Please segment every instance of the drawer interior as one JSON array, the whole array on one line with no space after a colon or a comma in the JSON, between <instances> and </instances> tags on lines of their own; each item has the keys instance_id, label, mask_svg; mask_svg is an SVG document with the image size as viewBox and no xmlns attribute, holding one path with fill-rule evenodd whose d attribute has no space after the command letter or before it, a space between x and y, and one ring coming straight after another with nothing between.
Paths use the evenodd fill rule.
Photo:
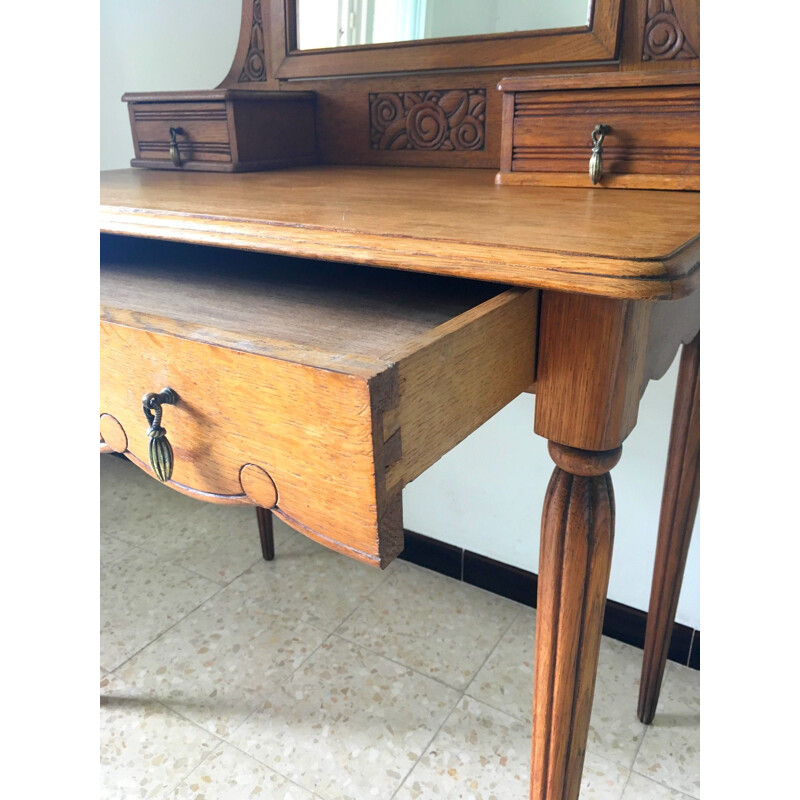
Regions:
<instances>
[{"instance_id":1,"label":"drawer interior","mask_svg":"<svg viewBox=\"0 0 800 800\"><path fill-rule=\"evenodd\" d=\"M174 407L165 407L164 424L176 455L172 488L216 502L267 504L290 525L323 543L369 563L384 566L402 550L401 489L533 382L538 292L459 279L104 234L101 241L101 415L123 429L124 453L148 472L146 424L141 407L142 394L171 386L181 398ZM267 474L274 487L272 498L244 478L248 464Z\"/></svg>"}]
</instances>

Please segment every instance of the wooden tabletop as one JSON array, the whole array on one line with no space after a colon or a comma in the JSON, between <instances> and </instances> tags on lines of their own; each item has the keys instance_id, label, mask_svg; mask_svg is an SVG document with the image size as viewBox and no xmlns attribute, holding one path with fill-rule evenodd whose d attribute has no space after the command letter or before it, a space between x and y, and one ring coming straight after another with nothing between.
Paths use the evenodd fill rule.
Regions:
<instances>
[{"instance_id":1,"label":"wooden tabletop","mask_svg":"<svg viewBox=\"0 0 800 800\"><path fill-rule=\"evenodd\" d=\"M267 172L233 174L138 170L101 172L101 231L466 277L519 285L633 299L672 299L692 293L699 281L699 194L694 192L495 186L493 170L317 166Z\"/></svg>"}]
</instances>

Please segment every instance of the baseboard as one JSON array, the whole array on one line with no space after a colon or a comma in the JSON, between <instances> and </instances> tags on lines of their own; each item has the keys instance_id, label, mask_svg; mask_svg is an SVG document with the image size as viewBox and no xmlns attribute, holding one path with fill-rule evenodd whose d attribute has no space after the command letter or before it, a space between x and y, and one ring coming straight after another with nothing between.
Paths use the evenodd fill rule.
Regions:
<instances>
[{"instance_id":1,"label":"baseboard","mask_svg":"<svg viewBox=\"0 0 800 800\"><path fill-rule=\"evenodd\" d=\"M405 529L405 548L399 558L535 608L536 604L538 579L536 574L425 536ZM604 635L643 649L647 616L645 612L611 600L607 600L603 629ZM700 670L700 631L675 622L667 658L681 664Z\"/></svg>"}]
</instances>

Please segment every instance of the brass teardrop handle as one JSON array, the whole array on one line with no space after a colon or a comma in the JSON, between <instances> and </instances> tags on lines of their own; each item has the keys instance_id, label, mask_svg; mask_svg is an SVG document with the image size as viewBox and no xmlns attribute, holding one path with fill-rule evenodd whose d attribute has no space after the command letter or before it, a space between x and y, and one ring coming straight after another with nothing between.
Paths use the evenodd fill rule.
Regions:
<instances>
[{"instance_id":1,"label":"brass teardrop handle","mask_svg":"<svg viewBox=\"0 0 800 800\"><path fill-rule=\"evenodd\" d=\"M184 135L184 130L180 127L169 127L170 141L170 146L169 151L172 162L175 167L181 167L182 164L178 147L178 143L176 139L178 135Z\"/></svg>"},{"instance_id":2,"label":"brass teardrop handle","mask_svg":"<svg viewBox=\"0 0 800 800\"><path fill-rule=\"evenodd\" d=\"M591 135L592 143L592 152L589 164L589 174L592 184L597 184L601 179L603 175L602 146L605 136L611 132L611 127L603 124L597 124L594 128Z\"/></svg>"},{"instance_id":3,"label":"brass teardrop handle","mask_svg":"<svg viewBox=\"0 0 800 800\"><path fill-rule=\"evenodd\" d=\"M147 433L149 440L148 454L151 467L158 480L165 482L171 478L174 462L174 458L172 448L166 437L167 430L161 426L162 405L169 404L177 404L178 396L174 390L168 387L164 389L159 393L146 393L142 400L143 411L149 426Z\"/></svg>"}]
</instances>

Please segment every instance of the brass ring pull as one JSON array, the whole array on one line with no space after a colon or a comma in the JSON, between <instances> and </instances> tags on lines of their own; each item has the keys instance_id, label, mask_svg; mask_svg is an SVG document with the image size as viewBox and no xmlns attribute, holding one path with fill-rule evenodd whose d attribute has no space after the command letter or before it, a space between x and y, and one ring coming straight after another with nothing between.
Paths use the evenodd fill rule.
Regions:
<instances>
[{"instance_id":1,"label":"brass ring pull","mask_svg":"<svg viewBox=\"0 0 800 800\"><path fill-rule=\"evenodd\" d=\"M184 130L180 127L169 127L170 143L169 151L172 162L175 167L181 167L182 164L178 147L178 143L176 139L177 135L184 135Z\"/></svg>"},{"instance_id":2,"label":"brass ring pull","mask_svg":"<svg viewBox=\"0 0 800 800\"><path fill-rule=\"evenodd\" d=\"M167 404L176 404L179 396L170 388L165 388L159 393L146 393L142 400L143 411L149 426L147 433L149 440L148 454L151 467L156 477L162 482L166 482L171 478L174 462L174 458L172 448L166 437L166 429L161 427L162 405Z\"/></svg>"},{"instance_id":3,"label":"brass ring pull","mask_svg":"<svg viewBox=\"0 0 800 800\"><path fill-rule=\"evenodd\" d=\"M592 143L592 153L589 164L589 174L592 184L597 184L601 179L603 175L602 147L603 141L606 135L611 132L611 127L607 125L599 124L595 126L591 135Z\"/></svg>"}]
</instances>

